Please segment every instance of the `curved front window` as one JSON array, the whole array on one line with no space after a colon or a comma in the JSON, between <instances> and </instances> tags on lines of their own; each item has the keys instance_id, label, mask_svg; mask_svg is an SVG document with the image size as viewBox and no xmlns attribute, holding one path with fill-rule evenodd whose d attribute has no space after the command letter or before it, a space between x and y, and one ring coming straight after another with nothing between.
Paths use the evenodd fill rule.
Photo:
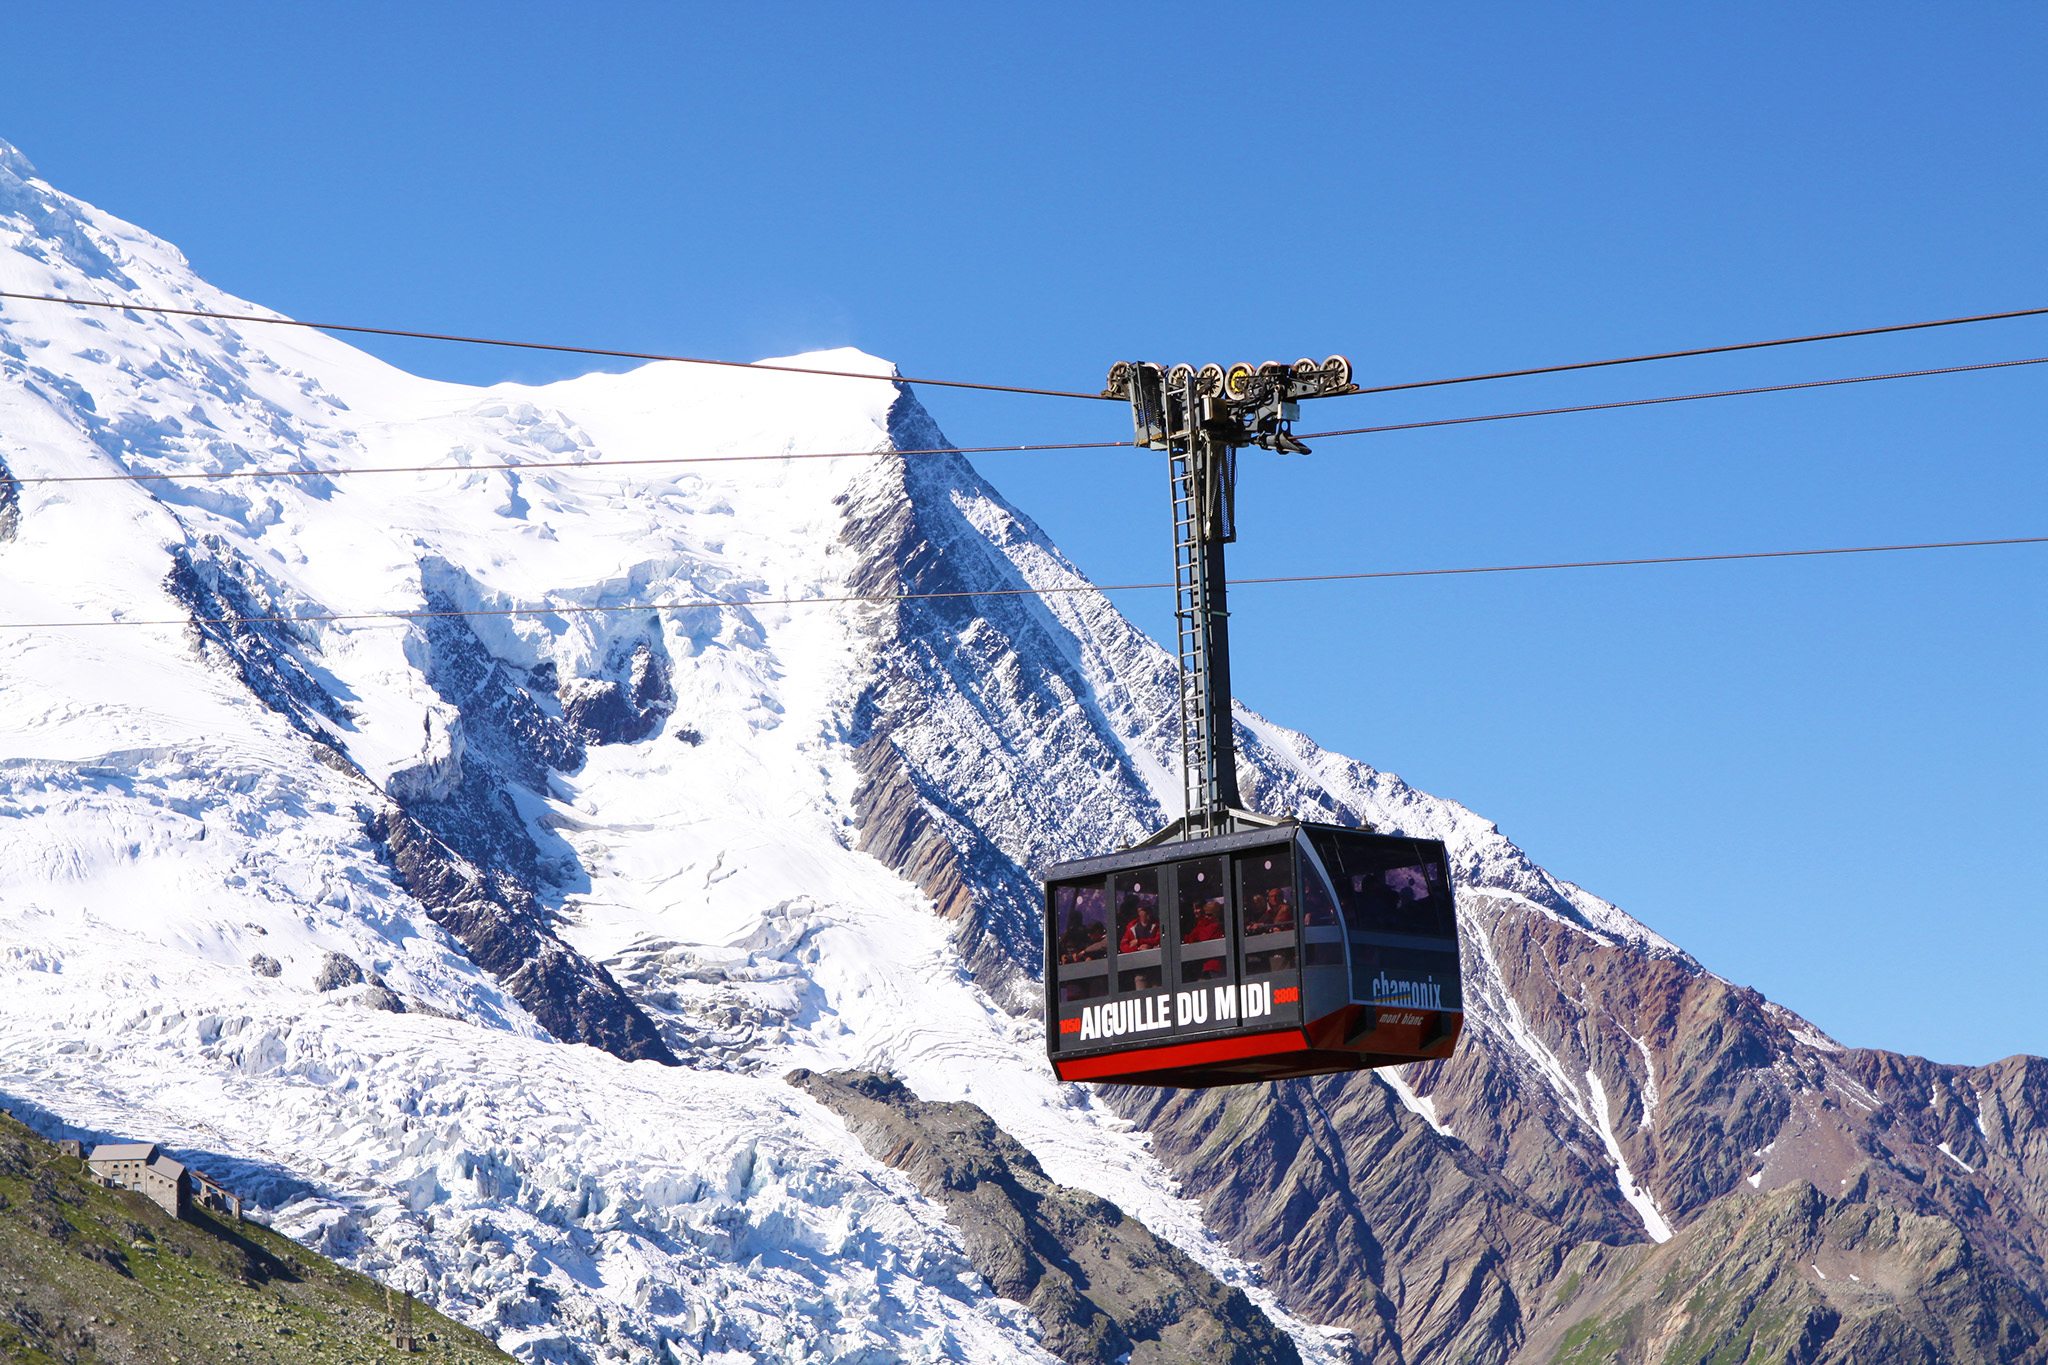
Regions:
<instances>
[{"instance_id":1,"label":"curved front window","mask_svg":"<svg viewBox=\"0 0 2048 1365\"><path fill-rule=\"evenodd\" d=\"M1455 899L1442 844L1435 841L1337 830L1315 830L1309 835L1332 880L1350 952L1351 997L1359 1003L1427 1009L1462 1009L1456 935Z\"/></svg>"}]
</instances>

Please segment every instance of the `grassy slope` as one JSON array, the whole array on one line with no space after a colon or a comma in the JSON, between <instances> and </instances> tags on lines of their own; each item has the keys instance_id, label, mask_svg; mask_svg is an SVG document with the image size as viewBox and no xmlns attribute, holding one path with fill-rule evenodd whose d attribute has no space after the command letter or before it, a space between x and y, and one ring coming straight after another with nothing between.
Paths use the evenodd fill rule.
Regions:
<instances>
[{"instance_id":1,"label":"grassy slope","mask_svg":"<svg viewBox=\"0 0 2048 1365\"><path fill-rule=\"evenodd\" d=\"M286 1365L384 1361L509 1362L486 1338L417 1304L413 1324L424 1350L404 1357L387 1344L382 1287L254 1223L238 1223L198 1211L180 1222L135 1192L102 1189L88 1182L82 1161L68 1157L12 1119L0 1117L0 1358L11 1361L112 1363L269 1362Z\"/></svg>"}]
</instances>

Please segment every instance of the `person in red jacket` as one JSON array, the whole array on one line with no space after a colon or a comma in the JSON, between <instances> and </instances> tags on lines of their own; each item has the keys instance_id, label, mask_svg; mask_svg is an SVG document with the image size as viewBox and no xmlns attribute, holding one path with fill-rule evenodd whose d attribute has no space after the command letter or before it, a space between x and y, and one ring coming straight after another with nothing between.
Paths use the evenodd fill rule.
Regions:
<instances>
[{"instance_id":1,"label":"person in red jacket","mask_svg":"<svg viewBox=\"0 0 2048 1365\"><path fill-rule=\"evenodd\" d=\"M1137 908L1135 917L1126 926L1119 942L1119 951L1127 953L1159 948L1161 938L1161 927L1152 906L1141 903Z\"/></svg>"},{"instance_id":2,"label":"person in red jacket","mask_svg":"<svg viewBox=\"0 0 2048 1365\"><path fill-rule=\"evenodd\" d=\"M1222 902L1214 899L1197 903L1193 922L1183 937L1183 943L1197 943L1223 938L1222 911Z\"/></svg>"}]
</instances>

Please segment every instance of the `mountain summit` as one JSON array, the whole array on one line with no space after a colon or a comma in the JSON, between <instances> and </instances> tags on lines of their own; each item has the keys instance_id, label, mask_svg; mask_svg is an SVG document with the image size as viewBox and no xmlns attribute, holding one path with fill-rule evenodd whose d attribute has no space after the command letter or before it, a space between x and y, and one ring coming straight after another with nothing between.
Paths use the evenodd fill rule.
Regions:
<instances>
[{"instance_id":1,"label":"mountain summit","mask_svg":"<svg viewBox=\"0 0 2048 1365\"><path fill-rule=\"evenodd\" d=\"M545 385L476 388L417 379L314 331L0 299L0 475L0 686L0 1101L53 1137L146 1137L236 1186L283 1232L483 1330L524 1360L1045 1361L1125 1343L1140 1365L1180 1336L1141 1309L1048 1333L1042 1274L1087 1277L1042 1249L991 1281L967 1196L871 1153L842 1110L874 1134L940 1114L931 1147L972 1177L974 1136L1033 1228L1106 1202L1138 1225L1113 1254L1137 1276L1152 1236L1206 1277L1184 1299L1243 1331L1245 1360L2040 1360L2048 1350L2048 1062L2025 1057L1974 1070L1841 1046L1525 856L1488 821L1240 708L1241 782L1249 805L1444 839L1458 879L1470 1022L1450 1063L1228 1092L1089 1091L1052 1080L1035 1015L1039 868L1142 837L1177 799L1175 662L1093 592L861 601L917 593L1083 587L1085 578L969 465L949 444L885 361L846 351L781 362L875 374L874 380L665 363ZM0 291L259 314L197 278L176 249L47 185L0 143ZM1239 1292L1280 1330L1245 1329ZM228 478L286 469L393 471Z\"/></svg>"}]
</instances>

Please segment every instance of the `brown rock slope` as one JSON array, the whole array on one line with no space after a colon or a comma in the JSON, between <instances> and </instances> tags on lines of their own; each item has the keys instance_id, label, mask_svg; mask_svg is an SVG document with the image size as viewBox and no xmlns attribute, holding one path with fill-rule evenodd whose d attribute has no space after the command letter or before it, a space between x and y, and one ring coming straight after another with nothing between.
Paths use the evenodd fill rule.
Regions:
<instances>
[{"instance_id":1,"label":"brown rock slope","mask_svg":"<svg viewBox=\"0 0 2048 1365\"><path fill-rule=\"evenodd\" d=\"M1504 897L1473 894L1462 903L1472 1024L1452 1061L1369 1075L1213 1092L1118 1091L1113 1101L1154 1133L1159 1152L1239 1253L1260 1261L1281 1300L1304 1317L1352 1327L1375 1360L1414 1362L2047 1360L2048 1061L2023 1057L1976 1069L1836 1046L1800 1019L1671 951L1613 939Z\"/></svg>"},{"instance_id":2,"label":"brown rock slope","mask_svg":"<svg viewBox=\"0 0 2048 1365\"><path fill-rule=\"evenodd\" d=\"M1456 1058L1385 1078L1363 1076L1209 1094L1114 1093L1112 1102L1155 1134L1156 1148L1239 1254L1260 1262L1284 1303L1312 1321L1350 1326L1375 1360L1423 1363L1552 1359L1562 1287L1574 1321L1602 1321L1640 1295L1626 1271L1666 1239L1661 1268L1701 1223L1741 1201L1810 1185L1818 1198L1948 1227L1973 1259L1958 1291L1915 1300L1946 1327L1908 1330L1905 1302L1870 1309L1887 1324L1871 1335L1837 1305L1772 1358L1819 1359L1839 1340L1913 1361L1968 1347L1991 1359L2034 1359L2027 1334L2048 1298L2048 1062L2023 1057L1974 1070L1840 1047L1794 1015L1721 979L1617 910L1537 867L1489 821L1239 710L1239 780L1250 807L1445 839L1460 886L1469 1015ZM865 623L872 669L848 727L864 779L854 801L860 846L922 888L952 922L978 979L1011 1008L1036 1009L1040 868L1137 839L1166 822L1144 776L1175 768L1175 664L1089 593L1038 598L1015 589L1082 582L1038 531L956 459L879 460L843 499L850 586L861 592L963 594L874 605ZM944 439L907 394L891 417L896 446L928 450ZM1758 1308L1738 1293L1714 1307L1734 1342ZM1971 1312L2015 1324L2006 1336L1965 1329ZM1937 1244L1917 1234L1886 1255L1909 1260Z\"/></svg>"},{"instance_id":3,"label":"brown rock slope","mask_svg":"<svg viewBox=\"0 0 2048 1365\"><path fill-rule=\"evenodd\" d=\"M1259 1312L1241 1290L1228 1286L1105 1199L1050 1181L1033 1157L974 1104L921 1102L900 1081L865 1072L816 1073L799 1069L787 1079L839 1115L872 1155L907 1173L925 1195L942 1205L965 1241L970 1263L996 1294L1025 1304L1041 1321L1044 1349L1071 1365L1300 1365L1295 1345Z\"/></svg>"}]
</instances>

